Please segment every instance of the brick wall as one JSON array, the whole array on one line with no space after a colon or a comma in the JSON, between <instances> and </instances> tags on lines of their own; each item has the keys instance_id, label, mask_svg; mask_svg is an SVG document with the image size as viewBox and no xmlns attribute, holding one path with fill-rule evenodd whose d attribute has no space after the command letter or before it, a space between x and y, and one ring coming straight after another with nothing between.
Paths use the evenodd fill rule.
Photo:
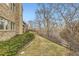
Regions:
<instances>
[{"instance_id":1,"label":"brick wall","mask_svg":"<svg viewBox=\"0 0 79 59\"><path fill-rule=\"evenodd\" d=\"M0 41L4 41L7 40L16 35L16 32L14 31L0 31Z\"/></svg>"},{"instance_id":2,"label":"brick wall","mask_svg":"<svg viewBox=\"0 0 79 59\"><path fill-rule=\"evenodd\" d=\"M19 34L20 29L23 30L19 27L21 27L20 20L22 21L20 14L21 16L20 12L22 11L19 11L20 9L19 10L20 6L18 5L21 5L16 3L16 12L13 12L10 7L10 6L5 5L7 4L1 3L0 4L0 17L3 17L8 20L15 23L16 25L15 31L9 31L5 30L7 31L1 30L0 31L0 41L4 41L8 39L9 39L17 34ZM18 10L17 11L17 9L18 9Z\"/></svg>"}]
</instances>

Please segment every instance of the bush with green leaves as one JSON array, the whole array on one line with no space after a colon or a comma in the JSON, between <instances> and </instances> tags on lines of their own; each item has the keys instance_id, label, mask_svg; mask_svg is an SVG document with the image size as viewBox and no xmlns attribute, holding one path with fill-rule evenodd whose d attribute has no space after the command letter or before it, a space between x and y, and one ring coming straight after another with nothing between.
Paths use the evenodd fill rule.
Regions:
<instances>
[{"instance_id":1,"label":"bush with green leaves","mask_svg":"<svg viewBox=\"0 0 79 59\"><path fill-rule=\"evenodd\" d=\"M9 56L16 55L19 50L26 44L27 44L33 40L34 38L34 34L29 32L27 33L25 33L21 35L18 35L14 37L7 41L1 42L0 43L0 55L5 56Z\"/></svg>"}]
</instances>

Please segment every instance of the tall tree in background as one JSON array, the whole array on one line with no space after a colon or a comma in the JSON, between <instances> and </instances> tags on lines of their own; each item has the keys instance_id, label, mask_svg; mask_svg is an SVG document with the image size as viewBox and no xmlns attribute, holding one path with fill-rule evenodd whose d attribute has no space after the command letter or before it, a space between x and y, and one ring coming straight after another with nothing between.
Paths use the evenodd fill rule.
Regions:
<instances>
[{"instance_id":1,"label":"tall tree in background","mask_svg":"<svg viewBox=\"0 0 79 59\"><path fill-rule=\"evenodd\" d=\"M35 13L36 13L36 18L32 23L36 26L37 26L40 31L40 34L42 30L42 34L46 34L46 35L49 39L49 36L53 36L54 29L58 27L63 30L60 32L60 34L63 39L63 40L67 41L69 48L75 50L79 50L79 46L78 48L79 44L79 33L78 35L79 31L78 27L79 23L79 4L38 4L38 8ZM62 29L63 26L64 29ZM57 35L57 34L55 31L56 35ZM59 29L58 31L60 31ZM52 37L51 39L53 39ZM57 38L60 39L58 41L61 39Z\"/></svg>"},{"instance_id":2,"label":"tall tree in background","mask_svg":"<svg viewBox=\"0 0 79 59\"><path fill-rule=\"evenodd\" d=\"M57 8L56 6L55 9L59 14L62 18L63 21L64 19L65 27L62 35L64 35L64 38L68 43L70 47L70 49L72 49L76 51L78 51L79 49L78 45L79 45L78 37L77 34L79 33L78 31L77 33L78 29L75 30L77 23L78 25L79 19L79 4L57 4Z\"/></svg>"},{"instance_id":3,"label":"tall tree in background","mask_svg":"<svg viewBox=\"0 0 79 59\"><path fill-rule=\"evenodd\" d=\"M47 36L49 37L49 34L50 34L50 27L51 27L51 24L53 24L51 23L52 21L51 21L52 20L52 12L53 12L52 7L50 7L51 5L50 4L39 4L39 8L36 10L36 16L38 21L41 21L41 24L42 24L41 26L44 28L45 31L46 31ZM51 23L51 24L50 24Z\"/></svg>"}]
</instances>

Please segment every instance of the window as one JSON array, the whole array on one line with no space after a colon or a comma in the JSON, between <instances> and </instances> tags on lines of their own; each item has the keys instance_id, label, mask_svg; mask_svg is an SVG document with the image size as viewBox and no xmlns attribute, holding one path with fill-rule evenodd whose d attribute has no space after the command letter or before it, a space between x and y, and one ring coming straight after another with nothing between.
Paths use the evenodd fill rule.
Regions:
<instances>
[{"instance_id":1,"label":"window","mask_svg":"<svg viewBox=\"0 0 79 59\"><path fill-rule=\"evenodd\" d=\"M13 28L13 23L11 21L11 31Z\"/></svg>"},{"instance_id":2,"label":"window","mask_svg":"<svg viewBox=\"0 0 79 59\"><path fill-rule=\"evenodd\" d=\"M11 22L10 24L11 26L10 25L11 30L15 30L15 23Z\"/></svg>"},{"instance_id":3,"label":"window","mask_svg":"<svg viewBox=\"0 0 79 59\"><path fill-rule=\"evenodd\" d=\"M13 11L15 11L15 4L13 2Z\"/></svg>"},{"instance_id":4,"label":"window","mask_svg":"<svg viewBox=\"0 0 79 59\"><path fill-rule=\"evenodd\" d=\"M3 30L4 28L4 21L1 17L0 19L0 29Z\"/></svg>"},{"instance_id":5,"label":"window","mask_svg":"<svg viewBox=\"0 0 79 59\"><path fill-rule=\"evenodd\" d=\"M16 7L15 9L15 3L11 3L11 10L14 11L15 11Z\"/></svg>"},{"instance_id":6,"label":"window","mask_svg":"<svg viewBox=\"0 0 79 59\"><path fill-rule=\"evenodd\" d=\"M15 30L15 24L13 22L13 30Z\"/></svg>"},{"instance_id":7,"label":"window","mask_svg":"<svg viewBox=\"0 0 79 59\"><path fill-rule=\"evenodd\" d=\"M8 30L8 25L9 27L8 23L7 19L6 21L5 19L5 29Z\"/></svg>"},{"instance_id":8,"label":"window","mask_svg":"<svg viewBox=\"0 0 79 59\"><path fill-rule=\"evenodd\" d=\"M15 23L14 23L3 18L0 18L0 30L14 30L15 28Z\"/></svg>"},{"instance_id":9,"label":"window","mask_svg":"<svg viewBox=\"0 0 79 59\"><path fill-rule=\"evenodd\" d=\"M0 25L0 29L4 29L4 24L1 20Z\"/></svg>"},{"instance_id":10,"label":"window","mask_svg":"<svg viewBox=\"0 0 79 59\"><path fill-rule=\"evenodd\" d=\"M11 23L11 30L14 30L15 29L15 25L12 21Z\"/></svg>"}]
</instances>

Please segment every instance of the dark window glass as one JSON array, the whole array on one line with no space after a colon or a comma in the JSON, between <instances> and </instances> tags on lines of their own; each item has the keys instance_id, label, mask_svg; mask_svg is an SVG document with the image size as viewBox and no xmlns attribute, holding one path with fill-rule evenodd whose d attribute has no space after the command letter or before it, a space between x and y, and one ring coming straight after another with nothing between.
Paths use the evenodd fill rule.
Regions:
<instances>
[{"instance_id":1,"label":"dark window glass","mask_svg":"<svg viewBox=\"0 0 79 59\"><path fill-rule=\"evenodd\" d=\"M4 29L4 23L2 19L0 19L0 28L1 30Z\"/></svg>"}]
</instances>

